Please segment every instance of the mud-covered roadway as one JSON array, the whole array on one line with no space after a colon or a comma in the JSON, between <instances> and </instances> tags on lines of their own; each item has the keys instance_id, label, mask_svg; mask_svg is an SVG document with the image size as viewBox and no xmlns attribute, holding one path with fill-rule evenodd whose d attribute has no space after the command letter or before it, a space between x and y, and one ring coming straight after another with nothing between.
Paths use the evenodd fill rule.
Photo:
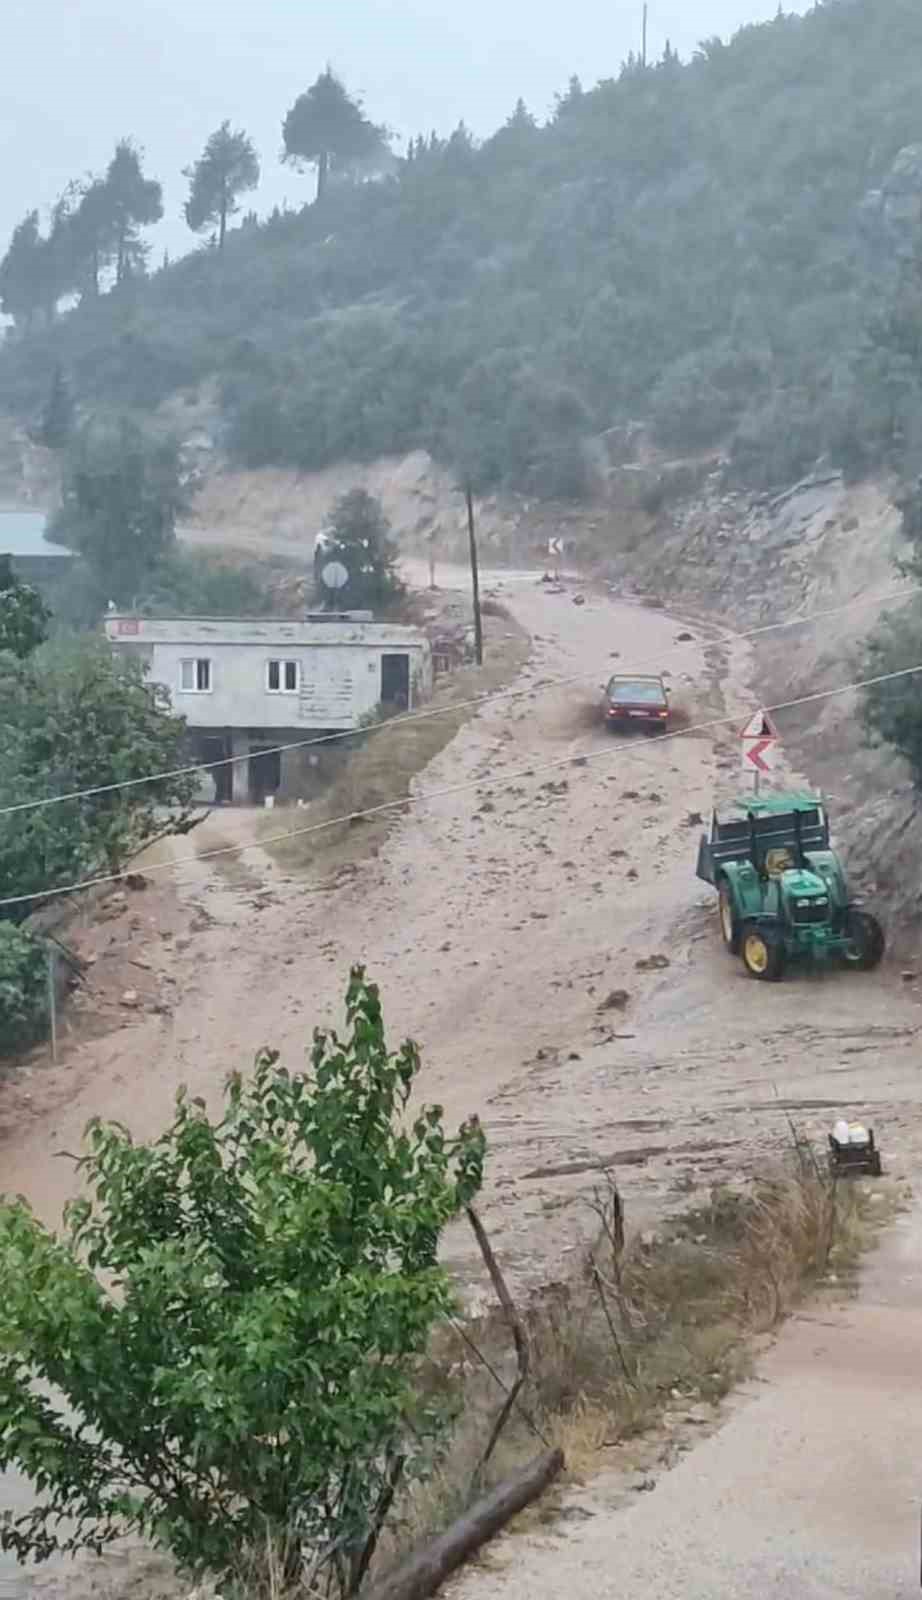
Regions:
<instances>
[{"instance_id":1,"label":"mud-covered roadway","mask_svg":"<svg viewBox=\"0 0 922 1600\"><path fill-rule=\"evenodd\" d=\"M584 1202L605 1167L615 1167L632 1223L644 1227L699 1188L748 1173L789 1139L787 1116L819 1137L841 1111L873 1122L891 1168L910 1163L916 1134L919 998L898 972L793 974L781 986L756 984L722 949L711 894L694 876L699 824L716 794L736 787L736 730L683 731L722 715L742 719L753 706L748 649L719 644L719 631L586 591L549 592L533 574L487 574L484 585L503 599L534 640L518 698L500 698L481 711L417 780L416 793L468 785L402 815L380 853L332 893L280 875L257 911L252 886L260 855L249 855L245 886L176 875L195 931L169 945L175 1000L168 1015L140 1014L106 1036L71 1049L58 1072L32 1071L28 1119L1 1114L3 1188L26 1195L42 1217L55 1224L73 1185L73 1168L59 1153L76 1150L91 1114L122 1119L142 1138L164 1128L178 1084L216 1101L227 1073L269 1043L297 1068L316 1024L338 1023L349 966L361 961L382 988L391 1038L412 1035L423 1049L422 1094L444 1104L452 1124L476 1111L489 1133L490 1156L484 1209L513 1280L524 1289L561 1277L593 1218ZM670 673L679 737L613 738L598 722L600 683L615 668ZM468 1244L460 1234L449 1248L459 1268L468 1266ZM463 586L464 573L442 570L439 582Z\"/></svg>"}]
</instances>

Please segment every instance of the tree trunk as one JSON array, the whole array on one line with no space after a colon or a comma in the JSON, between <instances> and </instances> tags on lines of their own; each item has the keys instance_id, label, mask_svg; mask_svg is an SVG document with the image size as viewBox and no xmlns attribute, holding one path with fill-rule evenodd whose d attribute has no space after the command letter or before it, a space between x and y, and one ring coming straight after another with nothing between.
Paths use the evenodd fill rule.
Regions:
<instances>
[{"instance_id":1,"label":"tree trunk","mask_svg":"<svg viewBox=\"0 0 922 1600\"><path fill-rule=\"evenodd\" d=\"M219 250L223 251L225 243L227 221L228 199L226 190L222 185L220 204L219 227Z\"/></svg>"},{"instance_id":2,"label":"tree trunk","mask_svg":"<svg viewBox=\"0 0 922 1600\"><path fill-rule=\"evenodd\" d=\"M317 183L316 200L318 204L323 199L326 189L329 164L329 153L325 150L320 153L317 166Z\"/></svg>"},{"instance_id":3,"label":"tree trunk","mask_svg":"<svg viewBox=\"0 0 922 1600\"><path fill-rule=\"evenodd\" d=\"M564 1468L563 1452L558 1449L546 1452L478 1501L442 1535L423 1550L412 1556L387 1578L369 1591L368 1600L428 1600L448 1577L516 1515L540 1496Z\"/></svg>"}]
</instances>

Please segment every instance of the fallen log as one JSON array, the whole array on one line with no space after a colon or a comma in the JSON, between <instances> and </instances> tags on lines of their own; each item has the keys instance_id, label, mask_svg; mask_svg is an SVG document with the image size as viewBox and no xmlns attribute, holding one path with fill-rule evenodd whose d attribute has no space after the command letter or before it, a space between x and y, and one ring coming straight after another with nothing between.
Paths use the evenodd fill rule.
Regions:
<instances>
[{"instance_id":1,"label":"fallen log","mask_svg":"<svg viewBox=\"0 0 922 1600\"><path fill-rule=\"evenodd\" d=\"M555 1449L544 1453L477 1501L464 1515L428 1546L407 1559L388 1577L368 1591L366 1600L429 1600L448 1576L473 1555L515 1516L539 1497L564 1468L563 1450Z\"/></svg>"}]
</instances>

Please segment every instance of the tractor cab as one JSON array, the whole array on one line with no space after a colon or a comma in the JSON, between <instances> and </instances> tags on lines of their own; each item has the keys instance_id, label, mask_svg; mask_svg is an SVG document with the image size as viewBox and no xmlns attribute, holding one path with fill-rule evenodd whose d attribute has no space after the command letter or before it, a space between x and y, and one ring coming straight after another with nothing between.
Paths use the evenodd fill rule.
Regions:
<instances>
[{"instance_id":1,"label":"tractor cab","mask_svg":"<svg viewBox=\"0 0 922 1600\"><path fill-rule=\"evenodd\" d=\"M787 961L798 956L840 954L847 963L863 968L877 965L883 954L883 935L876 920L850 901L844 867L830 844L829 822L825 807L819 797L804 793L775 793L739 798L721 812L713 812L709 833L701 837L696 875L718 890L722 931L726 945L735 954L739 953L752 977L779 978Z\"/></svg>"}]
</instances>

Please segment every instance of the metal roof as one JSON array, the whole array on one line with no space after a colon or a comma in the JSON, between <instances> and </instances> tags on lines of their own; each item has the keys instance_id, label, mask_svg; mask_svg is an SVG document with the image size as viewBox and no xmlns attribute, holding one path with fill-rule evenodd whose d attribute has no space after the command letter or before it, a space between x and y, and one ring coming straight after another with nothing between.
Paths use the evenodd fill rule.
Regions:
<instances>
[{"instance_id":1,"label":"metal roof","mask_svg":"<svg viewBox=\"0 0 922 1600\"><path fill-rule=\"evenodd\" d=\"M14 557L47 557L56 558L73 556L73 551L43 538L48 519L42 512L0 509L0 554L8 554Z\"/></svg>"}]
</instances>

